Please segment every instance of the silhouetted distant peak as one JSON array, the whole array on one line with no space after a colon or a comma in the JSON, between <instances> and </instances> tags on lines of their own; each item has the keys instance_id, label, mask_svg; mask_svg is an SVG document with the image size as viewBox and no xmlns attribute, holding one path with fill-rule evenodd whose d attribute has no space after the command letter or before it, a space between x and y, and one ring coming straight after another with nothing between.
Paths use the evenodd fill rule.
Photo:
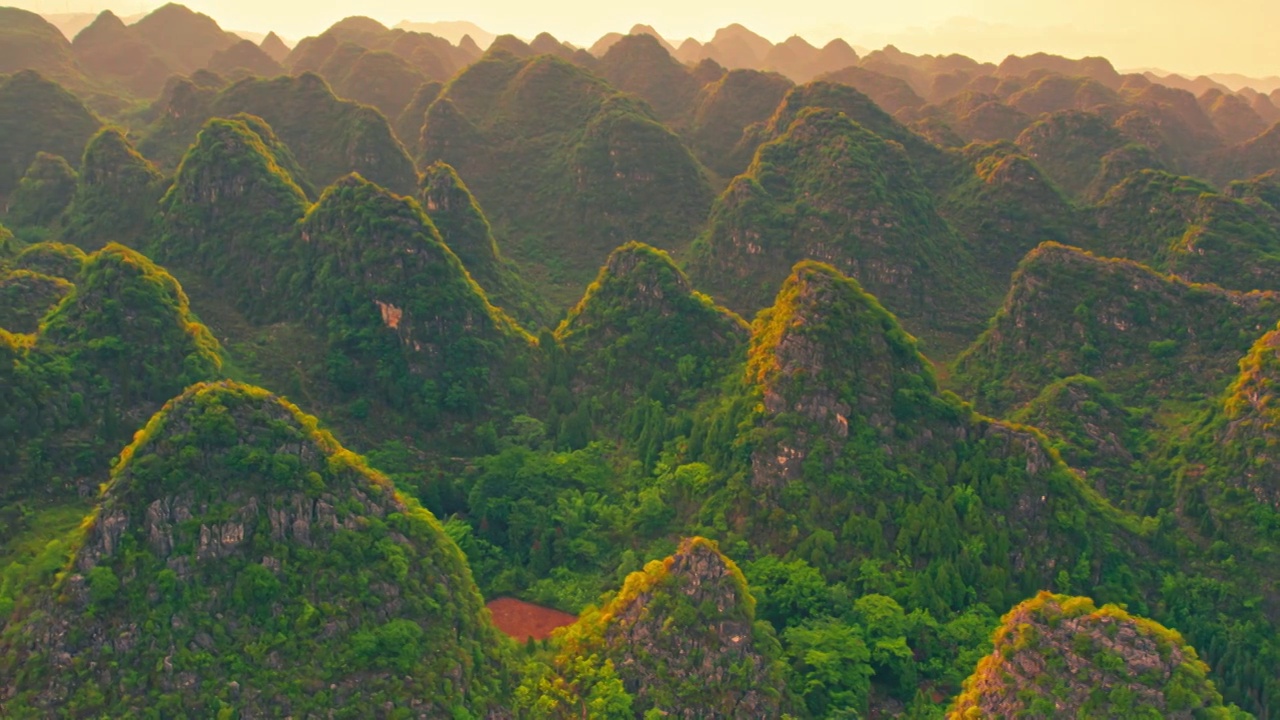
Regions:
<instances>
[{"instance_id":1,"label":"silhouetted distant peak","mask_svg":"<svg viewBox=\"0 0 1280 720\"><path fill-rule=\"evenodd\" d=\"M259 46L262 51L266 53L269 57L277 62L282 62L284 58L288 55L290 49L276 33L272 31L264 38Z\"/></svg>"}]
</instances>

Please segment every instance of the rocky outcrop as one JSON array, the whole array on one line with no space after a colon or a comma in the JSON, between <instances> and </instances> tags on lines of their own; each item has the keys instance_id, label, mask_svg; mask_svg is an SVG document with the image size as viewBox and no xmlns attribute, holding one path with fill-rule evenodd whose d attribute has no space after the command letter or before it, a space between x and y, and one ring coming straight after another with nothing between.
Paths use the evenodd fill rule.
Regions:
<instances>
[{"instance_id":1,"label":"rocky outcrop","mask_svg":"<svg viewBox=\"0 0 1280 720\"><path fill-rule=\"evenodd\" d=\"M1083 714L1098 717L1137 717L1149 712L1168 718L1228 717L1220 694L1206 678L1207 668L1179 634L1154 622L1131 615L1113 604L1097 608L1090 599L1043 593L1014 607L1004 618L994 637L994 653L980 661L976 670L965 682L965 689L952 706L948 717L958 720L974 717L1074 717Z\"/></svg>"},{"instance_id":2,"label":"rocky outcrop","mask_svg":"<svg viewBox=\"0 0 1280 720\"><path fill-rule=\"evenodd\" d=\"M325 715L340 708L370 707L392 696L415 716L438 716L460 706L480 715L494 709L507 671L501 645L462 555L432 515L407 498L293 406L260 389L227 382L195 385L166 405L123 452L97 508L76 533L74 557L39 605L23 609L0 643L0 667L11 680L0 692L7 711L40 715L72 702L97 714L130 715L174 697L186 708L210 710L232 703L252 716ZM142 683L116 683L116 663L126 663L146 678ZM286 688L312 685L325 691L299 695ZM264 649L258 644L278 630L289 628Z\"/></svg>"},{"instance_id":3,"label":"rocky outcrop","mask_svg":"<svg viewBox=\"0 0 1280 720\"><path fill-rule=\"evenodd\" d=\"M754 623L754 604L740 570L709 540L697 537L684 540L674 555L648 564L644 571L631 574L616 597L597 612L587 613L571 634L572 652L584 657L594 653L611 662L628 693L632 694L636 717L655 710L669 717L709 719L748 717L775 717L787 706L780 664L769 647L775 641Z\"/></svg>"}]
</instances>

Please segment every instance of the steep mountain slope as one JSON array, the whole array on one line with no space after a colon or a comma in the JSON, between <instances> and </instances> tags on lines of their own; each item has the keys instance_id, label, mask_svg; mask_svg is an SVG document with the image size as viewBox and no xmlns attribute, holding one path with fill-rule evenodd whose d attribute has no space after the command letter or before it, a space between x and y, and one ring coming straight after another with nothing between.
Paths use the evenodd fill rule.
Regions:
<instances>
[{"instance_id":1,"label":"steep mountain slope","mask_svg":"<svg viewBox=\"0 0 1280 720\"><path fill-rule=\"evenodd\" d=\"M290 50L280 37L273 30L265 36L259 46L270 58L278 63L282 63Z\"/></svg>"},{"instance_id":2,"label":"steep mountain slope","mask_svg":"<svg viewBox=\"0 0 1280 720\"><path fill-rule=\"evenodd\" d=\"M817 80L847 85L866 95L887 112L893 114L905 108L918 108L926 102L903 80L865 68L851 66L839 70L821 75Z\"/></svg>"},{"instance_id":3,"label":"steep mountain slope","mask_svg":"<svg viewBox=\"0 0 1280 720\"><path fill-rule=\"evenodd\" d=\"M213 119L207 123L180 164L173 184L160 202L160 235L153 247L158 260L191 269L218 282L233 282L240 291L235 295L250 315L278 313L283 288L276 287L276 275L290 254L295 224L303 217L309 204L305 195L258 132L242 120ZM272 300L260 303L261 295Z\"/></svg>"},{"instance_id":4,"label":"steep mountain slope","mask_svg":"<svg viewBox=\"0 0 1280 720\"><path fill-rule=\"evenodd\" d=\"M736 158L733 152L748 126L768 120L793 84L780 75L752 70L734 70L726 73L717 80L702 87L697 96L687 135L700 160L710 168L727 178L743 172L750 158Z\"/></svg>"},{"instance_id":5,"label":"steep mountain slope","mask_svg":"<svg viewBox=\"0 0 1280 720\"><path fill-rule=\"evenodd\" d=\"M23 70L0 80L0 206L15 188L18 182L37 154L42 151L61 156L75 162L80 158L86 142L102 124L79 100L61 87L32 71Z\"/></svg>"},{"instance_id":6,"label":"steep mountain slope","mask_svg":"<svg viewBox=\"0 0 1280 720\"><path fill-rule=\"evenodd\" d=\"M457 169L489 213L499 236L512 240L507 251L526 268L537 269L536 281L554 285L553 298L567 300L586 284L613 248L636 237L668 250L680 250L693 238L712 197L703 169L676 135L654 120L647 108L581 69L547 55L523 59L492 49L486 56L451 80L427 114L421 142L424 165L441 159Z\"/></svg>"},{"instance_id":7,"label":"steep mountain slope","mask_svg":"<svg viewBox=\"0 0 1280 720\"><path fill-rule=\"evenodd\" d=\"M187 81L172 92L158 121L146 131L138 150L167 169L175 167L205 122L213 117L227 117L243 112L263 118L295 154L309 184L318 188L354 171L394 191L411 195L417 184L413 164L398 141L385 118L369 107L337 99L322 78L309 73L296 77L280 77L268 80L248 78L214 93L201 92Z\"/></svg>"},{"instance_id":8,"label":"steep mountain slope","mask_svg":"<svg viewBox=\"0 0 1280 720\"><path fill-rule=\"evenodd\" d=\"M421 182L420 200L423 208L445 243L458 257L467 271L481 286L490 300L530 326L536 326L547 317L548 311L530 284L521 277L518 268L502 256L487 219L475 198L454 169L445 163L437 161L423 171Z\"/></svg>"},{"instance_id":9,"label":"steep mountain slope","mask_svg":"<svg viewBox=\"0 0 1280 720\"><path fill-rule=\"evenodd\" d=\"M77 532L76 552L41 606L28 606L4 640L7 706L20 715L57 709L82 713L132 714L148 709L216 714L227 709L252 714L326 713L338 717L364 717L370 707L394 707L434 716L495 710L505 674L503 645L491 623L462 554L434 518L318 427L318 420L265 390L229 383L195 385L161 409L120 457L97 507ZM136 670L122 683L115 662Z\"/></svg>"},{"instance_id":10,"label":"steep mountain slope","mask_svg":"<svg viewBox=\"0 0 1280 720\"><path fill-rule=\"evenodd\" d=\"M901 145L890 142L834 109L803 109L781 137L760 147L748 171L734 180L713 206L708 231L698 240L690 267L694 281L732 308L745 313L761 308L771 298L793 263L808 258L831 263L853 275L900 313L912 330L944 345L953 345L976 325L987 311L972 261L959 235L942 219Z\"/></svg>"},{"instance_id":11,"label":"steep mountain slope","mask_svg":"<svg viewBox=\"0 0 1280 720\"><path fill-rule=\"evenodd\" d=\"M153 164L136 151L121 129L109 127L103 129L88 142L76 182L74 195L63 222L62 238L87 250L95 250L110 241L137 247L145 236L157 211L157 202L165 190L165 178Z\"/></svg>"},{"instance_id":12,"label":"steep mountain slope","mask_svg":"<svg viewBox=\"0 0 1280 720\"><path fill-rule=\"evenodd\" d=\"M1042 593L1012 608L995 634L995 652L982 660L949 711L949 718L1090 716L1097 717L1236 718L1245 714L1223 705L1222 696L1206 677L1208 668L1178 633L1153 621L1133 616L1114 604L1097 608L1089 598Z\"/></svg>"},{"instance_id":13,"label":"steep mountain slope","mask_svg":"<svg viewBox=\"0 0 1280 720\"><path fill-rule=\"evenodd\" d=\"M1061 464L1036 431L980 417L953 395L939 393L931 366L893 316L853 280L821 263L798 263L773 305L753 322L750 354L740 394L727 396L692 438L695 448L727 477L704 506L726 514L726 531L772 553L806 559L833 580L880 576L904 600L941 618L974 599L999 607L1040 588L1061 570L1083 584L1123 597L1135 590L1123 569L1138 532L1136 519L1122 517ZM1069 522L1054 514L1066 511L1076 518ZM979 547L964 538L982 537Z\"/></svg>"},{"instance_id":14,"label":"steep mountain slope","mask_svg":"<svg viewBox=\"0 0 1280 720\"><path fill-rule=\"evenodd\" d=\"M1145 513L1149 479L1143 468L1134 466L1143 456L1150 442L1148 422L1137 412L1124 407L1117 396L1108 392L1096 379L1083 375L1075 375L1051 383L1035 398L1009 417L1012 422L1035 427L1045 433L1068 465L1081 473L1089 484L1118 507Z\"/></svg>"},{"instance_id":15,"label":"steep mountain slope","mask_svg":"<svg viewBox=\"0 0 1280 720\"><path fill-rule=\"evenodd\" d=\"M681 717L722 718L745 717L775 717L787 705L781 667L772 635L755 624L754 601L736 564L722 554L714 542L697 537L683 540L674 555L648 564L643 571L630 574L620 592L599 610L590 611L565 634L563 656L573 682L571 659L576 656L601 665L609 662L632 699L630 710L638 717L654 712Z\"/></svg>"},{"instance_id":16,"label":"steep mountain slope","mask_svg":"<svg viewBox=\"0 0 1280 720\"><path fill-rule=\"evenodd\" d=\"M312 206L273 154L278 151L242 120L210 120L181 164L173 186L161 202L161 236L155 245L157 255L176 267L208 279L254 322L298 321L327 339L329 377L343 392L371 394L427 426L434 426L444 413L472 417L494 404L520 401L533 340L504 313L493 307L415 201L395 195L353 173L330 186Z\"/></svg>"},{"instance_id":17,"label":"steep mountain slope","mask_svg":"<svg viewBox=\"0 0 1280 720\"><path fill-rule=\"evenodd\" d=\"M43 76L72 87L83 88L87 83L71 51L71 45L58 29L36 13L14 7L2 7L0 11L0 74L12 74L24 70L36 71Z\"/></svg>"},{"instance_id":18,"label":"steep mountain slope","mask_svg":"<svg viewBox=\"0 0 1280 720\"><path fill-rule=\"evenodd\" d=\"M1220 184L1224 184L1230 181L1249 178L1280 168L1280 123L1276 123L1266 131L1253 138L1236 145L1225 148L1215 153L1205 161L1203 171L1206 176Z\"/></svg>"},{"instance_id":19,"label":"steep mountain slope","mask_svg":"<svg viewBox=\"0 0 1280 720\"><path fill-rule=\"evenodd\" d=\"M594 71L619 90L636 94L649 103L658 119L668 122L686 120L701 86L688 67L675 60L653 35L638 34L624 37L610 47L595 66Z\"/></svg>"},{"instance_id":20,"label":"steep mountain slope","mask_svg":"<svg viewBox=\"0 0 1280 720\"><path fill-rule=\"evenodd\" d=\"M972 171L963 176L944 196L938 210L966 238L978 268L986 275L990 287L1006 287L1010 275L1024 255L1045 239L1079 245L1088 234L1085 219L1040 168L1016 148L1006 143L988 145L973 144L963 149L963 155L972 165Z\"/></svg>"},{"instance_id":21,"label":"steep mountain slope","mask_svg":"<svg viewBox=\"0 0 1280 720\"><path fill-rule=\"evenodd\" d=\"M102 83L115 85L138 97L151 98L157 95L167 79L174 75L187 75L210 64L213 59L242 41L237 36L222 30L212 18L181 5L169 3L155 10L133 24L126 26L122 20L108 10L102 12L91 24L78 34L72 44L76 59L86 72Z\"/></svg>"},{"instance_id":22,"label":"steep mountain slope","mask_svg":"<svg viewBox=\"0 0 1280 720\"><path fill-rule=\"evenodd\" d=\"M273 77L284 73L283 67L264 50L250 40L243 40L216 53L208 60L207 69L216 73L235 79L246 76Z\"/></svg>"},{"instance_id":23,"label":"steep mountain slope","mask_svg":"<svg viewBox=\"0 0 1280 720\"><path fill-rule=\"evenodd\" d=\"M1081 195L1100 171L1102 157L1125 145L1126 141L1123 136L1101 117L1091 113L1069 110L1054 113L1038 120L1020 134L1016 141L1023 151L1066 191L1074 196Z\"/></svg>"},{"instance_id":24,"label":"steep mountain slope","mask_svg":"<svg viewBox=\"0 0 1280 720\"><path fill-rule=\"evenodd\" d=\"M594 282L556 330L556 338L563 346L570 368L570 383L575 395L592 394L603 398L611 414L630 407L638 396L669 403L686 399L704 388L714 387L732 366L733 355L746 345L747 324L691 287L688 280L663 251L633 241L614 251Z\"/></svg>"},{"instance_id":25,"label":"steep mountain slope","mask_svg":"<svg viewBox=\"0 0 1280 720\"><path fill-rule=\"evenodd\" d=\"M187 297L172 276L132 250L113 244L86 258L68 298L42 321L38 335L18 348L13 364L19 381L14 384L12 409L5 414L4 474L0 478L6 500L17 496L32 499L62 496L95 486L107 466L106 461L160 405L190 383L220 376L221 358L218 343L190 313Z\"/></svg>"},{"instance_id":26,"label":"steep mountain slope","mask_svg":"<svg viewBox=\"0 0 1280 720\"><path fill-rule=\"evenodd\" d=\"M76 187L76 173L63 157L43 152L39 152L18 183L9 199L4 218L14 229L32 226L52 226L57 223L70 203Z\"/></svg>"},{"instance_id":27,"label":"steep mountain slope","mask_svg":"<svg viewBox=\"0 0 1280 720\"><path fill-rule=\"evenodd\" d=\"M1084 246L1104 255L1127 258L1199 282L1210 282L1235 290L1280 289L1280 228L1247 204L1224 197L1204 182L1156 171L1142 171L1127 178L1104 196L1094 212L1100 231L1095 241Z\"/></svg>"},{"instance_id":28,"label":"steep mountain slope","mask_svg":"<svg viewBox=\"0 0 1280 720\"><path fill-rule=\"evenodd\" d=\"M1276 436L1277 384L1280 379L1280 331L1273 330L1262 336L1239 362L1239 374L1187 443L1184 454L1191 464L1180 473L1179 493L1194 509L1191 516L1212 534L1234 536L1253 548L1258 559L1264 561L1275 556L1274 534L1267 532L1280 514L1280 480L1275 471L1273 461L1280 438Z\"/></svg>"},{"instance_id":29,"label":"steep mountain slope","mask_svg":"<svg viewBox=\"0 0 1280 720\"><path fill-rule=\"evenodd\" d=\"M1168 399L1196 400L1221 392L1236 360L1280 315L1280 295L1259 292L1239 293L1163 275L1132 261L1109 259L1050 242L1031 252L1016 271L1010 291L987 331L957 361L954 381L970 396L978 399L983 408L998 413L1033 398L1051 381L1077 374L1089 374L1131 403L1155 408Z\"/></svg>"}]
</instances>

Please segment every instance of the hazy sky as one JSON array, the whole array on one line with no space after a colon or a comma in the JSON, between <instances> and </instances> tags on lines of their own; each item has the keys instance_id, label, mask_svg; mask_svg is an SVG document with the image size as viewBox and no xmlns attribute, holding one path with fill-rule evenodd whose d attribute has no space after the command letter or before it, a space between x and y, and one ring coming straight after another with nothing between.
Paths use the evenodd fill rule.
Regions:
<instances>
[{"instance_id":1,"label":"hazy sky","mask_svg":"<svg viewBox=\"0 0 1280 720\"><path fill-rule=\"evenodd\" d=\"M1092 54L1108 56L1119 68L1158 67L1185 73L1236 72L1257 75L1280 75L1280 0L879 0L875 1L791 0L787 2L708 0L650 0L630 6L591 0L472 0L466 3L418 2L400 0L189 0L186 5L216 18L225 28L258 31L274 30L291 39L314 34L346 15L362 14L391 25L403 19L418 21L469 20L494 33L511 33L528 38L543 30L579 45L588 45L607 31L625 31L636 23L651 24L668 39L709 38L718 27L737 21L776 42L797 33L818 44L842 36L852 44L876 48L890 42L909 52L960 52L986 61L1040 50L1073 56ZM18 0L18 6L45 12L113 10L124 16L160 5L154 0Z\"/></svg>"}]
</instances>

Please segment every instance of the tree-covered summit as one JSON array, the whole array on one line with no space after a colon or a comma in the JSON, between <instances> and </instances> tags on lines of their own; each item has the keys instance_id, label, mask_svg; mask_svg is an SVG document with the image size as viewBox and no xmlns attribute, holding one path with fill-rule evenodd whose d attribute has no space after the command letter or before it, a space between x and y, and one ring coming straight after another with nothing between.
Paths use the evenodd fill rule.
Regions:
<instances>
[{"instance_id":1,"label":"tree-covered summit","mask_svg":"<svg viewBox=\"0 0 1280 720\"><path fill-rule=\"evenodd\" d=\"M226 382L196 385L165 405L121 454L97 506L80 528L64 573L20 611L3 639L7 708L21 716L52 711L121 714L155 711L268 714L323 713L356 718L385 703L428 715L495 710L507 679L506 647L493 627L461 553L433 517L291 404L259 388Z\"/></svg>"}]
</instances>

